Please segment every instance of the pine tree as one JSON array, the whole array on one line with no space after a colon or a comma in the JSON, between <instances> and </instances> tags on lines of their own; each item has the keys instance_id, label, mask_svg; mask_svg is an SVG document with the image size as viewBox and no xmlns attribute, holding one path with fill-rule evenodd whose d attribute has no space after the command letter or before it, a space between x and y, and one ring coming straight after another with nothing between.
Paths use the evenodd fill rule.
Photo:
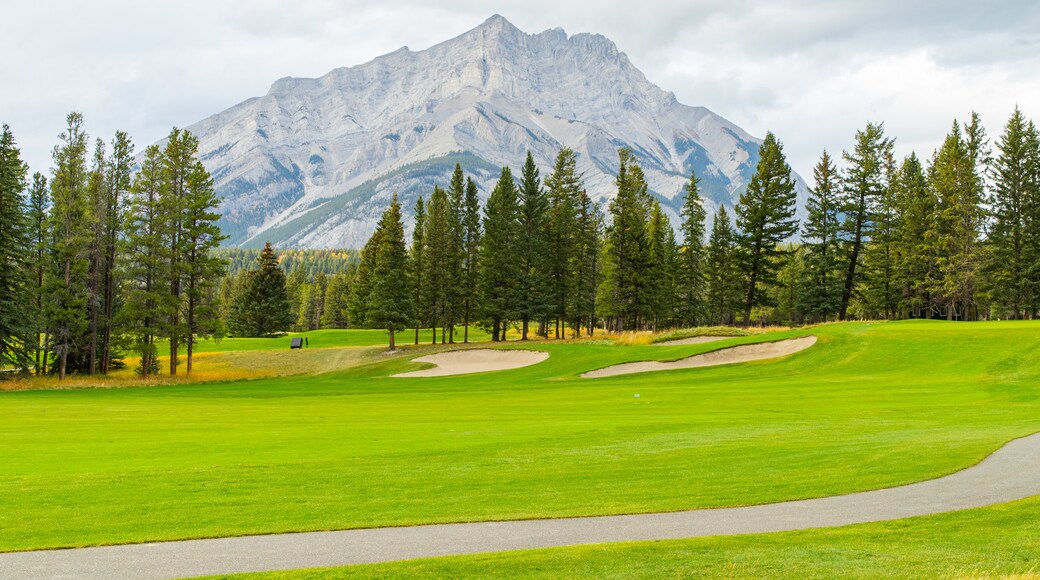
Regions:
<instances>
[{"instance_id":1,"label":"pine tree","mask_svg":"<svg viewBox=\"0 0 1040 580\"><path fill-rule=\"evenodd\" d=\"M351 284L351 289L348 301L348 318L355 328L368 328L367 322L368 298L372 288L372 272L377 260L378 249L381 243L379 237L382 233L377 229L366 243L361 252L361 258Z\"/></svg>"},{"instance_id":2,"label":"pine tree","mask_svg":"<svg viewBox=\"0 0 1040 580\"><path fill-rule=\"evenodd\" d=\"M730 324L734 322L734 312L740 305L742 280L738 260L738 234L733 228L724 206L719 206L715 216L708 244L706 261L708 321L712 324Z\"/></svg>"},{"instance_id":3,"label":"pine tree","mask_svg":"<svg viewBox=\"0 0 1040 580\"><path fill-rule=\"evenodd\" d=\"M428 297L428 303L431 315L432 341L436 344L437 328L438 324L442 327L441 342L446 343L449 323L453 284L452 276L451 223L451 215L450 202L446 192L439 187L435 187L429 202L424 231L425 241L424 252L425 270L422 276L425 280Z\"/></svg>"},{"instance_id":4,"label":"pine tree","mask_svg":"<svg viewBox=\"0 0 1040 580\"><path fill-rule=\"evenodd\" d=\"M596 323L596 309L597 287L600 281L601 270L599 260L602 250L601 232L603 217L599 208L586 192L582 190L578 200L577 225L571 301L567 309L570 317L569 322L575 337L580 333L583 324L588 328L588 336L592 336Z\"/></svg>"},{"instance_id":5,"label":"pine tree","mask_svg":"<svg viewBox=\"0 0 1040 580\"><path fill-rule=\"evenodd\" d=\"M332 276L326 289L325 300L325 307L321 322L322 328L344 329L349 327L349 320L347 316L347 298L349 294L349 278L347 273L339 272Z\"/></svg>"},{"instance_id":6,"label":"pine tree","mask_svg":"<svg viewBox=\"0 0 1040 580\"><path fill-rule=\"evenodd\" d=\"M978 171L978 161L983 148L981 144L972 140L978 138L977 128L969 131L967 140L957 121L935 157L929 172L929 181L937 196L938 204L932 231L929 236L938 251L936 262L939 277L934 280L933 293L941 297L945 305L948 319L969 319L974 306L982 262L981 246L979 237L984 218L982 178Z\"/></svg>"},{"instance_id":7,"label":"pine tree","mask_svg":"<svg viewBox=\"0 0 1040 580\"><path fill-rule=\"evenodd\" d=\"M814 322L826 321L829 316L836 315L840 308L843 277L842 262L839 256L839 176L829 154L825 150L814 170L815 184L809 195L806 206L807 218L803 226L804 274L801 285L799 308Z\"/></svg>"},{"instance_id":8,"label":"pine tree","mask_svg":"<svg viewBox=\"0 0 1040 580\"><path fill-rule=\"evenodd\" d=\"M47 325L44 297L44 284L47 273L47 261L49 244L48 223L48 212L49 200L47 178L37 171L33 176L29 192L28 216L31 243L29 259L32 291L30 320L33 326L32 342L33 346L34 371L37 376L46 373L49 355L47 348L49 341L46 333Z\"/></svg>"},{"instance_id":9,"label":"pine tree","mask_svg":"<svg viewBox=\"0 0 1040 580\"><path fill-rule=\"evenodd\" d=\"M563 337L561 325L567 320L567 305L572 289L570 285L573 279L572 264L576 251L575 233L577 229L577 206L579 197L583 189L581 178L576 169L577 154L569 148L564 147L558 152L552 173L545 181L548 197L548 208L545 255L546 259L546 276L549 288L547 315L556 319L555 338Z\"/></svg>"},{"instance_id":10,"label":"pine tree","mask_svg":"<svg viewBox=\"0 0 1040 580\"><path fill-rule=\"evenodd\" d=\"M898 176L895 162L890 151L886 151L884 162L885 183L882 190L875 200L873 212L873 225L870 241L864 247L863 292L863 307L872 318L895 319L898 313L900 302L898 243L901 219L897 203Z\"/></svg>"},{"instance_id":11,"label":"pine tree","mask_svg":"<svg viewBox=\"0 0 1040 580\"><path fill-rule=\"evenodd\" d=\"M99 335L101 320L102 297L104 293L103 283L105 254L104 239L104 216L106 207L107 177L104 140L98 138L95 143L93 167L88 177L87 194L92 216L90 241L88 253L87 303L89 326L84 342L88 344L86 355L86 374L93 375L98 371Z\"/></svg>"},{"instance_id":12,"label":"pine tree","mask_svg":"<svg viewBox=\"0 0 1040 580\"><path fill-rule=\"evenodd\" d=\"M126 255L123 291L123 307L119 314L121 325L132 338L134 350L140 354L141 362L137 372L145 378L159 370L156 340L161 337L164 322L178 306L179 300L170 294L163 282L168 274L169 250L169 220L164 212L163 187L164 160L162 150L154 145L146 148L140 169L135 176L131 190L125 226L126 236L122 252Z\"/></svg>"},{"instance_id":13,"label":"pine tree","mask_svg":"<svg viewBox=\"0 0 1040 580\"><path fill-rule=\"evenodd\" d=\"M53 149L54 166L51 187L52 208L50 216L51 246L50 259L51 273L48 277L44 294L48 298L47 313L51 343L50 349L57 358L57 372L60 380L65 378L70 356L74 356L87 346L80 343L89 325L87 315L87 260L89 251L92 217L86 194L87 180L87 136L82 128L83 116L74 112L67 115L67 128L59 137L62 143Z\"/></svg>"},{"instance_id":14,"label":"pine tree","mask_svg":"<svg viewBox=\"0 0 1040 580\"><path fill-rule=\"evenodd\" d=\"M911 153L900 166L895 191L895 200L900 218L896 241L897 264L897 275L902 291L901 309L909 316L915 318L926 317L932 306L932 298L928 289L933 285L928 281L936 277L935 256L930 243L929 233L932 228L937 202L933 191L929 185L923 168L915 153Z\"/></svg>"},{"instance_id":15,"label":"pine tree","mask_svg":"<svg viewBox=\"0 0 1040 580\"><path fill-rule=\"evenodd\" d=\"M704 266L706 257L705 238L705 222L707 214L699 194L698 185L699 181L695 173L691 172L690 180L685 187L686 196L681 212L682 221L681 228L683 242L678 251L678 275L677 279L679 315L680 322L688 326L695 326L704 321L706 312L705 303L705 275Z\"/></svg>"},{"instance_id":16,"label":"pine tree","mask_svg":"<svg viewBox=\"0 0 1040 580\"><path fill-rule=\"evenodd\" d=\"M737 226L741 232L738 239L740 248L739 261L746 278L743 325L749 325L752 307L766 304L769 300L763 288L775 283L778 261L786 254L778 245L797 232L798 222L795 216L795 190L790 168L786 162L781 143L769 132L759 150L759 160L756 171L736 208Z\"/></svg>"},{"instance_id":17,"label":"pine tree","mask_svg":"<svg viewBox=\"0 0 1040 580\"><path fill-rule=\"evenodd\" d=\"M6 123L0 130L0 366L10 366L27 371L30 365L32 350L31 339L34 335L31 310L32 287L30 283L28 265L31 253L31 235L29 217L26 213L22 193L25 189L28 167L22 160L12 132Z\"/></svg>"},{"instance_id":18,"label":"pine tree","mask_svg":"<svg viewBox=\"0 0 1040 580\"><path fill-rule=\"evenodd\" d=\"M622 148L619 152L619 172L617 178L618 194L609 206L613 221L607 230L610 266L604 273L604 284L611 288L614 295L609 302L615 310L613 327L616 332L623 332L627 325L638 328L645 320L651 298L649 294L650 284L650 243L648 229L650 201L647 184L642 171L629 150Z\"/></svg>"},{"instance_id":19,"label":"pine tree","mask_svg":"<svg viewBox=\"0 0 1040 580\"><path fill-rule=\"evenodd\" d=\"M990 202L994 219L988 238L992 254L987 278L997 303L1014 319L1021 319L1035 302L1035 281L1030 277L1031 261L1038 254L1029 252L1028 242L1036 239L1036 235L1030 236L1030 206L1040 199L1038 192L1036 157L1030 146L1030 133L1036 133L1036 128L1026 120L1020 109L1016 107L997 143L998 154L993 163L993 187Z\"/></svg>"},{"instance_id":20,"label":"pine tree","mask_svg":"<svg viewBox=\"0 0 1040 580\"><path fill-rule=\"evenodd\" d=\"M649 263L648 268L647 314L653 330L670 325L674 313L675 281L675 262L676 246L673 229L668 218L664 213L658 201L652 200L648 232L649 245L648 250Z\"/></svg>"},{"instance_id":21,"label":"pine tree","mask_svg":"<svg viewBox=\"0 0 1040 580\"><path fill-rule=\"evenodd\" d=\"M541 185L538 170L534 162L532 154L528 152L522 172L522 177L519 189L520 234L519 243L518 284L519 292L517 309L521 324L521 340L528 340L529 323L533 320L540 320L550 312L550 297L547 292L550 288L548 274L552 267L549 261L547 239L549 201Z\"/></svg>"},{"instance_id":22,"label":"pine tree","mask_svg":"<svg viewBox=\"0 0 1040 580\"><path fill-rule=\"evenodd\" d=\"M471 179L467 178L466 190L463 215L463 279L461 301L463 305L464 342L468 343L468 336L473 314L479 276L479 251L481 240L481 230L480 207L477 186Z\"/></svg>"},{"instance_id":23,"label":"pine tree","mask_svg":"<svg viewBox=\"0 0 1040 580\"><path fill-rule=\"evenodd\" d=\"M197 148L197 141L187 132L174 127L168 137L163 153L164 162L161 200L164 217L168 222L167 241L169 247L168 258L167 287L172 299L179 301L182 295L182 285L184 273L183 256L183 217L187 195L189 171ZM169 344L169 372L171 376L177 374L178 354L182 340L186 337L186 330L181 317L181 308L177 307L171 311L163 329L163 333Z\"/></svg>"},{"instance_id":24,"label":"pine tree","mask_svg":"<svg viewBox=\"0 0 1040 580\"><path fill-rule=\"evenodd\" d=\"M445 308L445 317L447 333L447 342L454 343L455 327L460 318L464 317L463 295L464 291L463 273L465 256L464 240L465 236L464 216L465 212L465 187L464 174L460 165L456 163L447 194L447 232L445 262L446 271ZM442 341L445 336L442 332Z\"/></svg>"},{"instance_id":25,"label":"pine tree","mask_svg":"<svg viewBox=\"0 0 1040 580\"><path fill-rule=\"evenodd\" d=\"M414 211L415 221L412 240L411 253L411 259L414 271L412 279L415 328L414 344L418 345L420 338L420 328L426 316L424 285L426 272L425 243L426 215L423 198L420 196L417 200Z\"/></svg>"},{"instance_id":26,"label":"pine tree","mask_svg":"<svg viewBox=\"0 0 1040 580\"><path fill-rule=\"evenodd\" d=\"M132 171L134 164L134 147L129 137L125 132L117 131L112 142L112 151L107 161L107 188L101 221L104 258L102 273L102 284L104 291L102 302L101 373L107 374L114 358L113 347L113 334L117 317L117 301L119 294L117 274L117 253L126 218L125 213L127 198L132 187Z\"/></svg>"},{"instance_id":27,"label":"pine tree","mask_svg":"<svg viewBox=\"0 0 1040 580\"><path fill-rule=\"evenodd\" d=\"M516 271L520 258L519 254L521 230L520 211L517 200L517 189L509 167L503 167L500 178L487 202L479 259L481 265L479 283L481 313L486 325L492 329L492 341L504 340L507 324L518 317L516 305L520 291Z\"/></svg>"},{"instance_id":28,"label":"pine tree","mask_svg":"<svg viewBox=\"0 0 1040 580\"><path fill-rule=\"evenodd\" d=\"M893 142L885 138L883 124L868 123L865 129L856 133L856 143L852 152L844 152L843 157L848 165L843 180L842 200L841 209L844 216L842 231L847 247L846 273L839 311L839 320L845 320L856 284L863 246L870 237L874 223L874 213L877 200L885 192L885 161L891 154Z\"/></svg>"},{"instance_id":29,"label":"pine tree","mask_svg":"<svg viewBox=\"0 0 1040 580\"><path fill-rule=\"evenodd\" d=\"M411 290L408 278L411 269L404 239L404 230L401 218L400 205L395 194L388 209L383 215L377 227L378 236L380 243L372 273L372 289L369 295L367 317L371 325L387 329L389 336L389 351L395 350L395 333L409 327L413 321L413 305L411 299Z\"/></svg>"},{"instance_id":30,"label":"pine tree","mask_svg":"<svg viewBox=\"0 0 1040 580\"><path fill-rule=\"evenodd\" d=\"M226 262L214 255L214 251L227 236L222 235L216 223L220 216L215 212L219 202L214 191L212 178L201 162L196 158L198 143L197 138L185 131L185 146L188 152L185 185L183 190L180 243L178 250L181 255L182 273L186 285L184 300L184 314L187 348L186 373L191 374L193 363L193 348L198 336L212 336L217 328L218 313L214 303L206 299L213 294L219 281L226 271ZM284 295L284 273L282 291Z\"/></svg>"},{"instance_id":31,"label":"pine tree","mask_svg":"<svg viewBox=\"0 0 1040 580\"><path fill-rule=\"evenodd\" d=\"M290 269L286 279L286 292L290 311L295 319L290 329L294 332L299 332L305 330L301 322L303 319L302 313L304 309L304 290L307 285L307 274L303 267L299 265L295 265Z\"/></svg>"},{"instance_id":32,"label":"pine tree","mask_svg":"<svg viewBox=\"0 0 1040 580\"><path fill-rule=\"evenodd\" d=\"M237 297L237 302L228 326L235 337L261 337L288 330L292 322L292 314L289 309L288 299L285 288L285 275L271 246L268 241L258 259L258 268L249 272L246 278L244 287Z\"/></svg>"}]
</instances>

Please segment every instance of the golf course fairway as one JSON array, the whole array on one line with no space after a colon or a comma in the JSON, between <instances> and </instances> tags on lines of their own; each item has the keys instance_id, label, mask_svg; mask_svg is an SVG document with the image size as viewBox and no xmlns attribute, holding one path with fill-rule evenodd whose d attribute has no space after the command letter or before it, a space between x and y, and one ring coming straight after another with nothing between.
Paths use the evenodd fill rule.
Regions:
<instances>
[{"instance_id":1,"label":"golf course fairway","mask_svg":"<svg viewBox=\"0 0 1040 580\"><path fill-rule=\"evenodd\" d=\"M524 346L550 353L543 363L508 371L399 381L390 375L421 368L408 356L371 356L344 370L314 375L250 381L158 387L0 392L0 551L7 551L282 532L454 522L656 512L769 503L893 487L949 474L974 464L1010 440L1040 431L1040 322L949 323L912 321L896 323L846 323L679 346L617 346L604 341L530 343ZM681 358L735 345L811 335L819 339L813 347L785 358L730 365L594 379L579 379L582 373L620 363ZM749 547L734 540L704 540L552 550L524 555L529 561L564 561L583 550L619 558L613 550L696 551L715 544L736 553ZM963 513L839 529L838 536L855 545L855 528L868 534L939 519L956 530L971 519ZM1032 518L1014 516L1015 508L1038 514L1035 500L972 511L1010 524L1009 539ZM807 547L816 531L772 535L754 545ZM500 555L466 560L479 563L519 556ZM956 542L956 532L935 541ZM416 355L444 349L424 347Z\"/></svg>"}]
</instances>

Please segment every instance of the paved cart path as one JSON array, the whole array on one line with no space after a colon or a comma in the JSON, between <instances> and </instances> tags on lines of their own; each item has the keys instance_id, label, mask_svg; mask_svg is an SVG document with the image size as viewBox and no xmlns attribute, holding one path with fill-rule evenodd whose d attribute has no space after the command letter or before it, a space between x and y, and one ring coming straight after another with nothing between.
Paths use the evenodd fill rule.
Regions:
<instances>
[{"instance_id":1,"label":"paved cart path","mask_svg":"<svg viewBox=\"0 0 1040 580\"><path fill-rule=\"evenodd\" d=\"M945 477L900 487L831 497L755 506L652 514L456 524L285 534L0 554L0 578L166 578L253 571L265 571L391 561L454 554L466 554L608 542L673 539L807 529L905 518L998 504L1040 494L1040 433L1010 442L977 465Z\"/></svg>"}]
</instances>

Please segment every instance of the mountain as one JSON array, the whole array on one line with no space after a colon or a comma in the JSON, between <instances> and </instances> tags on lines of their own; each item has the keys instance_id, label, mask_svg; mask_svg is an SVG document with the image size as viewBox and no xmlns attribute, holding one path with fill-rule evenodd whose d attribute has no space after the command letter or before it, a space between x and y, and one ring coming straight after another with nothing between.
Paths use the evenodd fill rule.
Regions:
<instances>
[{"instance_id":1,"label":"mountain","mask_svg":"<svg viewBox=\"0 0 1040 580\"><path fill-rule=\"evenodd\" d=\"M567 35L561 28L528 35L498 15L479 26L456 38L415 53L405 47L362 65L336 69L320 78L284 78L275 82L266 96L250 99L187 128L200 138L201 159L213 176L221 202L221 225L233 245L258 246L269 240L281 246L307 248L360 247L371 233L395 190L409 213L419 195L428 196L436 183L445 187L457 162L487 195L504 164L519 169L529 149L546 177L561 146L575 149L589 194L604 203L614 194L618 147L632 148L653 191L674 217L683 200L682 187L693 169L701 179L701 191L711 205L733 205L754 171L760 140L704 107L689 107L650 82L608 38L593 34ZM806 189L799 178L801 199Z\"/></svg>"}]
</instances>

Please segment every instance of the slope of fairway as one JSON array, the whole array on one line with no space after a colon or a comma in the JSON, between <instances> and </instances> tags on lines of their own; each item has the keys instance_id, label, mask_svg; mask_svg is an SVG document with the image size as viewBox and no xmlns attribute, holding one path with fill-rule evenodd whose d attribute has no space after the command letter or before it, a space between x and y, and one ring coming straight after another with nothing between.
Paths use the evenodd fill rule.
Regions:
<instances>
[{"instance_id":1,"label":"slope of fairway","mask_svg":"<svg viewBox=\"0 0 1040 580\"><path fill-rule=\"evenodd\" d=\"M197 349L198 353L267 350L288 350L292 338L306 338L309 348L331 348L387 345L389 336L387 330L369 329L356 329L346 330L331 329L296 333L286 333L275 337L255 338L229 338L218 341L209 340L199 341ZM397 344L406 345L414 341L415 333L413 329L395 333ZM476 328L471 328L469 337L471 342L484 342L490 338L487 333ZM422 329L420 333L420 344L430 344L432 336L430 329ZM460 326L457 330L457 341L462 342L462 330Z\"/></svg>"},{"instance_id":2,"label":"slope of fairway","mask_svg":"<svg viewBox=\"0 0 1040 580\"><path fill-rule=\"evenodd\" d=\"M111 390L0 393L0 550L9 550L229 535L444 522L661 511L763 503L889 487L941 476L975 463L1007 441L1040 430L1040 323L964 323L827 324L803 331L735 338L705 345L625 347L596 343L535 344L551 356L546 362L514 371L467 376L398 380L389 375L419 368L403 357L387 357L344 371L320 375L213 385ZM807 334L820 338L815 347L781 360L666 372L586 381L577 377L584 371L637 360L671 360L732 345L774 340Z\"/></svg>"}]
</instances>

